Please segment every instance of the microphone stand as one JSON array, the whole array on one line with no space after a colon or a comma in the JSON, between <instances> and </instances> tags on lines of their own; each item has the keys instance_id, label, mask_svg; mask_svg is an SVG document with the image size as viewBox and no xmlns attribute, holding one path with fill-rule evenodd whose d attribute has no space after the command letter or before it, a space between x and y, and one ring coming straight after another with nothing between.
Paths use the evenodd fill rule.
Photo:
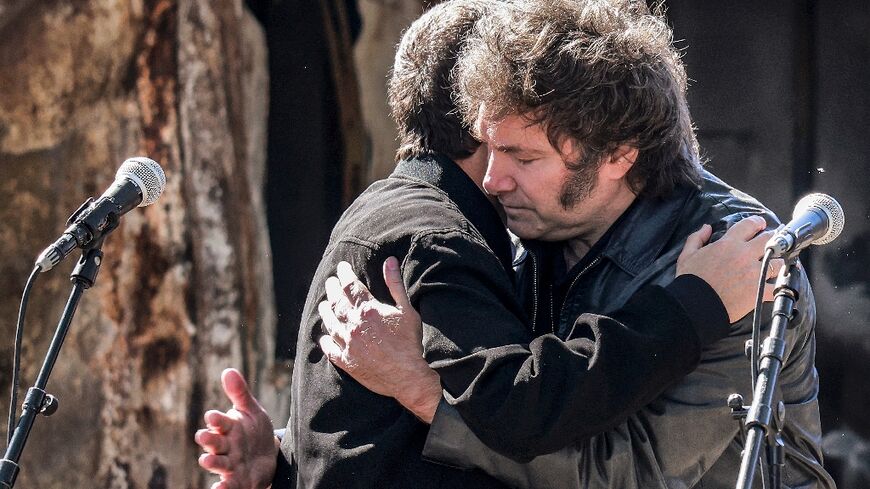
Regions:
<instances>
[{"instance_id":1,"label":"microphone stand","mask_svg":"<svg viewBox=\"0 0 870 489\"><path fill-rule=\"evenodd\" d=\"M18 463L30 432L38 414L49 416L56 412L59 404L57 398L45 391L48 380L70 326L83 292L94 284L102 262L103 253L101 249L105 234L87 246L83 251L82 256L71 274L72 290L59 322L55 333L34 386L28 389L23 405L22 413L3 458L0 462L0 489L9 489L13 487L19 471Z\"/></svg>"},{"instance_id":2,"label":"microphone stand","mask_svg":"<svg viewBox=\"0 0 870 489\"><path fill-rule=\"evenodd\" d=\"M752 403L746 414L745 426L747 430L746 442L742 454L742 461L735 489L751 489L756 466L759 461L762 440L767 439L767 461L769 468L770 489L779 489L781 485L781 475L784 464L784 446L781 435L782 425L785 414L783 402L778 402L775 412L772 406L779 373L783 364L786 345L785 334L790 320L794 319L794 304L799 300L798 291L802 275L797 265L797 256L787 256L776 282L775 295L770 333L761 348L759 367ZM736 404L743 404L741 399L732 405L732 412L736 411Z\"/></svg>"}]
</instances>

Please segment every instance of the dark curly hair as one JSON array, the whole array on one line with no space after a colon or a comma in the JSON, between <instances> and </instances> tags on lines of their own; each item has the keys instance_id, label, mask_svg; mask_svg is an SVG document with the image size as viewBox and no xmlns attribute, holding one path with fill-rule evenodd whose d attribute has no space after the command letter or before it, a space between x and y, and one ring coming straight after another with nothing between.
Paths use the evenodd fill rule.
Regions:
<instances>
[{"instance_id":1,"label":"dark curly hair","mask_svg":"<svg viewBox=\"0 0 870 489\"><path fill-rule=\"evenodd\" d=\"M686 79L684 67L672 42L672 32L658 6L653 14L643 0L523 0L493 10L479 22L468 39L456 68L458 102L467 121L474 122L482 105L488 119L497 120L509 115L522 115L532 124L542 124L553 147L561 148L565 138L578 142L583 150L581 160L568 163L569 168L578 169L578 165L599 165L603 157L623 144L638 148L638 157L625 178L635 194L647 197L664 196L679 184L700 184L698 149L685 95Z\"/></svg>"},{"instance_id":2,"label":"dark curly hair","mask_svg":"<svg viewBox=\"0 0 870 489\"><path fill-rule=\"evenodd\" d=\"M388 100L392 116L397 125L399 147L395 158L399 160L422 154L441 153L455 160L470 157L481 144L469 131L454 103L451 73L465 38L475 24L492 5L492 1L478 0L453 0L436 5L413 23L405 33L398 47L388 89Z\"/></svg>"}]
</instances>

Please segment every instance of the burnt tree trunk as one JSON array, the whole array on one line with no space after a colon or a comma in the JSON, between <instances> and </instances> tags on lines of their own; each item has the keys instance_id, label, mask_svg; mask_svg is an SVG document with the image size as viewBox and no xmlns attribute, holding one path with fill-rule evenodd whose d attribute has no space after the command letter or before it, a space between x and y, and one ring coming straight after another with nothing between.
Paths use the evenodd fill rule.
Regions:
<instances>
[{"instance_id":1,"label":"burnt tree trunk","mask_svg":"<svg viewBox=\"0 0 870 489\"><path fill-rule=\"evenodd\" d=\"M106 240L104 265L96 286L85 294L47 390L60 398L60 409L53 417L38 419L26 448L17 487L207 488L213 480L196 466L198 451L191 439L206 408L228 408L219 386L219 372L228 365L242 368L280 426L286 419L288 368L274 365L274 303L263 197L267 95L266 53L262 31L238 0L98 0L58 2L0 0L0 223L0 285L0 409L7 410L15 318L20 294L36 253L62 231L65 219L86 197L98 195L112 181L115 170L124 158L142 153L160 162L167 174L167 189L155 205L126 214L121 227ZM38 279L30 304L24 343L23 387L32 385L68 292L73 258Z\"/></svg>"}]
</instances>

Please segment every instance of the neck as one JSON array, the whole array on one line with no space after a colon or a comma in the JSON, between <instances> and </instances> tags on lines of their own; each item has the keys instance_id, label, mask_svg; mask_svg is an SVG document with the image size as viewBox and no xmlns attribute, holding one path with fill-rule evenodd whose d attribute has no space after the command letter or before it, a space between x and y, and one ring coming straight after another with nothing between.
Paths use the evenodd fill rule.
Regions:
<instances>
[{"instance_id":1,"label":"neck","mask_svg":"<svg viewBox=\"0 0 870 489\"><path fill-rule=\"evenodd\" d=\"M597 241L588 241L577 239L566 241L563 247L563 257L565 261L567 270L571 270L591 249Z\"/></svg>"},{"instance_id":2,"label":"neck","mask_svg":"<svg viewBox=\"0 0 870 489\"><path fill-rule=\"evenodd\" d=\"M612 198L599 215L590 225L587 231L565 241L563 248L563 257L566 263L566 269L569 270L587 255L592 248L604 235L616 221L635 200L636 195L626 187L624 191L620 192Z\"/></svg>"}]
</instances>

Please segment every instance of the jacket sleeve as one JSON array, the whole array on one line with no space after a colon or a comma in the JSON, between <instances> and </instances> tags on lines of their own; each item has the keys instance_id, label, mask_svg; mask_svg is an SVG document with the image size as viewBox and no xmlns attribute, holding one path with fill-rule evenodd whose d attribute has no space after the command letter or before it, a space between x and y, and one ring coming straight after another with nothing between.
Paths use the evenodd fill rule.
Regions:
<instances>
[{"instance_id":1,"label":"jacket sleeve","mask_svg":"<svg viewBox=\"0 0 870 489\"><path fill-rule=\"evenodd\" d=\"M749 363L743 354L743 345L751 334L751 315L736 324L728 337L706 348L697 369L654 401L614 428L553 453L539 456L524 465L487 448L448 406L438 411L423 455L457 467L479 468L515 487L524 488L562 487L631 489L693 487L705 476L710 476L712 486L732 484L736 477L742 445L738 438L739 423L731 418L726 402L728 394L738 392L751 399ZM815 482L829 478L821 466L820 431L817 420L817 385L812 360L814 313L811 292L805 282L804 303L787 335L787 366L780 380L781 392L792 393L783 399L786 406L786 426L784 430L787 457L793 458L783 480L788 487L816 487ZM716 465L725 452L732 463ZM768 307L763 316L770 317ZM715 466L716 474L708 473Z\"/></svg>"},{"instance_id":2,"label":"jacket sleeve","mask_svg":"<svg viewBox=\"0 0 870 489\"><path fill-rule=\"evenodd\" d=\"M378 481L389 480L397 487L417 477L427 481L442 477L441 468L420 460L426 427L393 399L371 392L328 361L318 347L317 338L323 334L317 304L325 299L324 282L340 260L347 260L377 298L388 301L390 295L383 280L381 268L385 257L392 255L404 257L403 274L412 302L424 320L424 351L427 358L445 362L500 343L505 340L517 342L529 341L521 308L514 297L512 281L495 256L482 243L459 231L443 231L415 237L407 244L393 247L364 242L360 239L343 239L326 252L317 272L305 307L294 368L290 418L282 446L285 461L298 466L299 487L374 487Z\"/></svg>"},{"instance_id":3,"label":"jacket sleeve","mask_svg":"<svg viewBox=\"0 0 870 489\"><path fill-rule=\"evenodd\" d=\"M457 230L424 232L415 237L402 263L403 279L413 306L419 313L423 322L424 357L437 370L475 352L509 343L528 343L530 336L523 309L515 296L512 278L486 246L471 234ZM442 378L442 383L452 389L461 389L459 376Z\"/></svg>"},{"instance_id":4,"label":"jacket sleeve","mask_svg":"<svg viewBox=\"0 0 870 489\"><path fill-rule=\"evenodd\" d=\"M637 418L632 417L609 432L611 440L604 443L584 443L563 448L555 452L538 456L525 463L518 462L490 449L472 432L453 408L444 402L439 407L423 452L423 456L438 463L462 469L479 469L495 477L510 487L523 489L578 488L649 489L666 487L652 446L636 436L640 429ZM631 450L611 450L607 443L613 443L613 439L618 440L617 445L631 444Z\"/></svg>"},{"instance_id":5,"label":"jacket sleeve","mask_svg":"<svg viewBox=\"0 0 870 489\"><path fill-rule=\"evenodd\" d=\"M554 451L616 426L694 368L698 363L702 346L724 336L729 330L726 311L712 289L698 277L684 276L666 288L658 286L645 287L611 317L584 314L576 321L571 338L563 341L554 335L540 336L527 345L515 344L480 351L460 359L434 362L433 366L442 378L445 398L482 442L498 452L520 461L527 461L536 456Z\"/></svg>"}]
</instances>

